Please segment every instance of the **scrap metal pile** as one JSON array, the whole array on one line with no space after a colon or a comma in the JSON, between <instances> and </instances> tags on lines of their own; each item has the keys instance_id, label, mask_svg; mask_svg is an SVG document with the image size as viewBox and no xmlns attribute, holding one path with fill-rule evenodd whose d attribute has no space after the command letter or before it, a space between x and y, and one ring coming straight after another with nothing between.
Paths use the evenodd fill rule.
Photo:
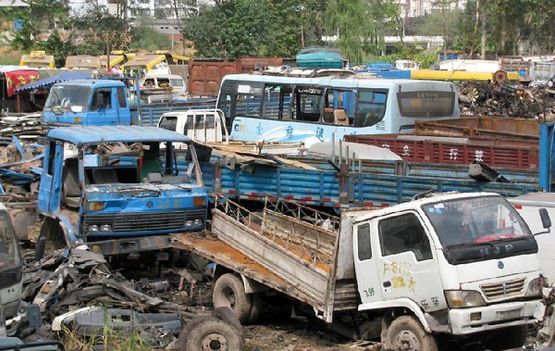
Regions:
<instances>
[{"instance_id":1,"label":"scrap metal pile","mask_svg":"<svg viewBox=\"0 0 555 351\"><path fill-rule=\"evenodd\" d=\"M42 326L41 334L51 336L53 331L61 338L70 331L79 337L86 339L97 338L96 342L100 341L104 332L115 330L124 335L135 333L151 348L190 350L184 346L188 335L195 337L194 327L200 323L208 324L232 332L230 338L242 344L242 329L238 320L233 320L231 310L225 311L219 309L209 317L208 309L204 307L211 301L209 284L202 281L207 273L194 269L195 262L200 265L204 264L197 258L190 259L189 269L183 268L164 268L156 264L149 266L155 271L147 278L148 272L142 271L140 280L128 279L118 272L111 269L109 263L103 255L88 250L86 245L69 250L58 250L41 260L29 263L24 270L24 287L22 299L26 305L38 306L42 314ZM10 322L22 338L35 332L25 322L24 314ZM165 255L157 256L163 260ZM182 325L189 327L182 330Z\"/></svg>"},{"instance_id":2,"label":"scrap metal pile","mask_svg":"<svg viewBox=\"0 0 555 351\"><path fill-rule=\"evenodd\" d=\"M547 86L541 87L516 87L505 83L489 82L467 81L458 85L459 97L459 102L462 115L485 116L499 116L529 118L535 118L549 122L555 120L555 89Z\"/></svg>"}]
</instances>

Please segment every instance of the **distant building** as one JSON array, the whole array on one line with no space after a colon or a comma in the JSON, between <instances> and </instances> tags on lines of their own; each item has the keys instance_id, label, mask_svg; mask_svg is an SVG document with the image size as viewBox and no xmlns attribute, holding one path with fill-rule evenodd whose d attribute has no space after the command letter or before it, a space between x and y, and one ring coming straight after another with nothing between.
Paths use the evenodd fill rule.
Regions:
<instances>
[{"instance_id":1,"label":"distant building","mask_svg":"<svg viewBox=\"0 0 555 351\"><path fill-rule=\"evenodd\" d=\"M466 6L467 0L395 0L399 6L401 11L401 16L405 18L419 17L434 12L442 10L442 4L445 3L446 10L464 9Z\"/></svg>"},{"instance_id":2,"label":"distant building","mask_svg":"<svg viewBox=\"0 0 555 351\"><path fill-rule=\"evenodd\" d=\"M187 17L191 15L198 14L199 10L199 6L191 6L183 4L183 1L177 0L129 0L127 18L148 17L166 19L176 19L178 15L181 18Z\"/></svg>"}]
</instances>

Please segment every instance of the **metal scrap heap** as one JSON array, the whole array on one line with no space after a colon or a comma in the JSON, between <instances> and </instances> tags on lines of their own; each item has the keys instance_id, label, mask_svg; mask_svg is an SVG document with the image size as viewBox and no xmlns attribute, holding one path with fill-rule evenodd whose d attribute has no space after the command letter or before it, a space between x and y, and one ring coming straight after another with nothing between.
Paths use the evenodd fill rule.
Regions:
<instances>
[{"instance_id":1,"label":"metal scrap heap","mask_svg":"<svg viewBox=\"0 0 555 351\"><path fill-rule=\"evenodd\" d=\"M485 116L500 116L530 118L536 118L545 121L553 121L555 116L555 89L549 86L535 87L513 86L505 83L489 82L467 81L458 85L459 95L459 102L462 115Z\"/></svg>"}]
</instances>

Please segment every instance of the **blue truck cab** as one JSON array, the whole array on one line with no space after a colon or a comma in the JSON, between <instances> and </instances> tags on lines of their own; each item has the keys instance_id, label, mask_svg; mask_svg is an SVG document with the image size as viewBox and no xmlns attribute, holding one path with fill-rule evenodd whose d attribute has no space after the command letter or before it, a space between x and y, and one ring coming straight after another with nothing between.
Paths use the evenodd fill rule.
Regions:
<instances>
[{"instance_id":1,"label":"blue truck cab","mask_svg":"<svg viewBox=\"0 0 555 351\"><path fill-rule=\"evenodd\" d=\"M85 79L59 83L55 84L51 89L43 110L42 117L42 122L51 125L88 125L92 126L109 125L129 125L134 124L132 120L129 104L127 100L126 86L122 81L99 79Z\"/></svg>"},{"instance_id":2,"label":"blue truck cab","mask_svg":"<svg viewBox=\"0 0 555 351\"><path fill-rule=\"evenodd\" d=\"M208 194L204 187L195 145L188 137L172 131L152 127L134 126L73 126L56 128L49 131L46 139L45 156L41 178L37 209L45 219L37 245L37 254L39 259L48 245L54 248L77 245L86 242L105 254L120 254L164 248L167 243L167 233L203 230L207 218ZM188 161L188 167L179 172L177 159Z\"/></svg>"}]
</instances>

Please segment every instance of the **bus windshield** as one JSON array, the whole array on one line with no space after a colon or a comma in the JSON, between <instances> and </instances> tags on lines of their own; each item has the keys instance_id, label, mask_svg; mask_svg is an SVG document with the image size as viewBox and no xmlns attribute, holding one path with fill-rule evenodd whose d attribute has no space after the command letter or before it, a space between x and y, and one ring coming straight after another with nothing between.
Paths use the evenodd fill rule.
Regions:
<instances>
[{"instance_id":1,"label":"bus windshield","mask_svg":"<svg viewBox=\"0 0 555 351\"><path fill-rule=\"evenodd\" d=\"M21 259L16 237L7 212L3 211L0 214L0 271L10 270L19 267L21 264Z\"/></svg>"}]
</instances>

